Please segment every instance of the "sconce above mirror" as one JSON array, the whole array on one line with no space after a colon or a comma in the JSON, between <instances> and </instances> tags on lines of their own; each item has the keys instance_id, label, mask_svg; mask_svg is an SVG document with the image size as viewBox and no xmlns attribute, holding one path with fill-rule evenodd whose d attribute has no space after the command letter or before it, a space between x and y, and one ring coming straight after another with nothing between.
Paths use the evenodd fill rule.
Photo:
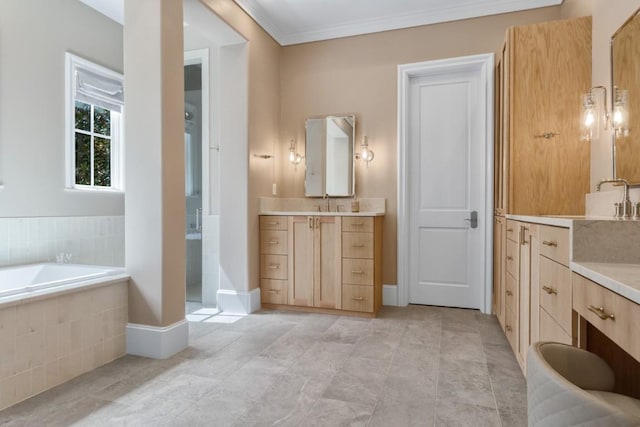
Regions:
<instances>
[{"instance_id":1,"label":"sconce above mirror","mask_svg":"<svg viewBox=\"0 0 640 427\"><path fill-rule=\"evenodd\" d=\"M355 131L355 115L332 115L307 119L305 125L306 134L305 147L305 197L321 197L326 194L335 197L346 197L355 195L354 151Z\"/></svg>"},{"instance_id":2,"label":"sconce above mirror","mask_svg":"<svg viewBox=\"0 0 640 427\"><path fill-rule=\"evenodd\" d=\"M640 40L640 10L638 10L620 27L612 37L611 42L612 77L612 111L611 124L614 136L614 177L623 178L632 183L640 182Z\"/></svg>"}]
</instances>

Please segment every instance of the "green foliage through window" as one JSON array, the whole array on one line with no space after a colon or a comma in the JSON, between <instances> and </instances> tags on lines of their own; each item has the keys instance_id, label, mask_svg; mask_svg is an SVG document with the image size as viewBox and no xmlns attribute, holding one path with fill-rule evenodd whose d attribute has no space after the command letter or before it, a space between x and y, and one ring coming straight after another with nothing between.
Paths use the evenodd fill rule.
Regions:
<instances>
[{"instance_id":1,"label":"green foliage through window","mask_svg":"<svg viewBox=\"0 0 640 427\"><path fill-rule=\"evenodd\" d=\"M100 187L111 187L112 179L111 150L112 152L111 135L112 114L110 110L82 102L76 100L75 105L75 184Z\"/></svg>"}]
</instances>

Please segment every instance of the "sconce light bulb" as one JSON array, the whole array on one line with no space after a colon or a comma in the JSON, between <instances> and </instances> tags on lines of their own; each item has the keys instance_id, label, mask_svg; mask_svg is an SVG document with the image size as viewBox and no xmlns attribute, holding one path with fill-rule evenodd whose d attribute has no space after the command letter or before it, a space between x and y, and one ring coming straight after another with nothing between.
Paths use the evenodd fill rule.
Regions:
<instances>
[{"instance_id":1,"label":"sconce light bulb","mask_svg":"<svg viewBox=\"0 0 640 427\"><path fill-rule=\"evenodd\" d=\"M594 113L592 109L590 109L585 112L585 118L584 122L585 126L589 127L593 126L595 120L594 117Z\"/></svg>"},{"instance_id":2,"label":"sconce light bulb","mask_svg":"<svg viewBox=\"0 0 640 427\"><path fill-rule=\"evenodd\" d=\"M294 163L296 159L296 154L294 150L290 150L289 157L289 161L292 163Z\"/></svg>"},{"instance_id":3,"label":"sconce light bulb","mask_svg":"<svg viewBox=\"0 0 640 427\"><path fill-rule=\"evenodd\" d=\"M616 107L616 108L614 111L613 117L613 121L616 126L620 125L622 122L623 116L622 112L620 108Z\"/></svg>"}]
</instances>

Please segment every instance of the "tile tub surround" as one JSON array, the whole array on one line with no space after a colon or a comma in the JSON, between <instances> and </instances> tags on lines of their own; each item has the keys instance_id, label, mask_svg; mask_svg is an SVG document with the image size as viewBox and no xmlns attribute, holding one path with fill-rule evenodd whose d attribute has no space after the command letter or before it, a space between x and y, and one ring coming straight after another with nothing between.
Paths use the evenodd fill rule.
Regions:
<instances>
[{"instance_id":1,"label":"tile tub surround","mask_svg":"<svg viewBox=\"0 0 640 427\"><path fill-rule=\"evenodd\" d=\"M76 292L45 298L0 305L0 409L8 407L125 355L125 330L128 310L127 281L121 281Z\"/></svg>"},{"instance_id":2,"label":"tile tub surround","mask_svg":"<svg viewBox=\"0 0 640 427\"><path fill-rule=\"evenodd\" d=\"M200 322L190 324L190 347L166 360L155 360L126 356L0 413L4 426L56 425L67 426L160 425L176 426L205 425L276 425L462 426L526 426L526 387L524 378L495 317L474 311L420 306L382 308L377 319L359 319L327 315L264 310L228 324Z\"/></svg>"},{"instance_id":3,"label":"tile tub surround","mask_svg":"<svg viewBox=\"0 0 640 427\"><path fill-rule=\"evenodd\" d=\"M326 205L326 200L319 198L286 198L260 197L260 212L291 212L317 212L319 205L324 212ZM358 198L360 203L359 212L368 212L385 213L386 198ZM341 205L341 212L351 212L351 203L353 199L349 197L344 198L330 197L330 212L336 212L336 206Z\"/></svg>"},{"instance_id":4,"label":"tile tub surround","mask_svg":"<svg viewBox=\"0 0 640 427\"><path fill-rule=\"evenodd\" d=\"M124 266L124 216L84 216L80 217L38 217L0 218L0 266L14 265L38 262L56 262L56 256L62 253L68 253L72 255L71 262L82 264L118 266Z\"/></svg>"}]
</instances>

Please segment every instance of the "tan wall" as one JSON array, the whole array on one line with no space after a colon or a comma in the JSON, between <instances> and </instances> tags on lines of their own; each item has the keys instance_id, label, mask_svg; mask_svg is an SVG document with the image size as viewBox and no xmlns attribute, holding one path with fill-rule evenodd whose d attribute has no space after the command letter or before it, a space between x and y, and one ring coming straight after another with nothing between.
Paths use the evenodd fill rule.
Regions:
<instances>
[{"instance_id":1,"label":"tan wall","mask_svg":"<svg viewBox=\"0 0 640 427\"><path fill-rule=\"evenodd\" d=\"M563 19L567 19L585 16L590 16L592 13L592 0L564 0L561 6L561 16Z\"/></svg>"},{"instance_id":2,"label":"tan wall","mask_svg":"<svg viewBox=\"0 0 640 427\"><path fill-rule=\"evenodd\" d=\"M501 48L507 26L560 19L560 6L527 11L333 40L282 47L281 110L282 122L278 156L285 159L289 140L295 137L300 142L304 141L304 121L307 116L351 112L356 114L357 141L365 134L377 158L367 168L357 164L356 179L357 195L364 197L386 197L387 213L384 219L383 248L383 283L397 284L396 251L397 199L397 66L401 64L497 51ZM283 197L299 197L304 195L304 170L283 162L279 172L278 183Z\"/></svg>"},{"instance_id":3,"label":"tan wall","mask_svg":"<svg viewBox=\"0 0 640 427\"><path fill-rule=\"evenodd\" d=\"M610 39L613 34L628 18L632 13L640 7L640 2L636 0L616 0L613 7L612 3L599 0L592 0L593 15L592 74L592 85L605 85L610 95L611 83ZM602 179L612 177L611 152L611 131L600 130L600 138L596 141L592 141L591 162L591 189L595 188L596 183Z\"/></svg>"},{"instance_id":4,"label":"tan wall","mask_svg":"<svg viewBox=\"0 0 640 427\"><path fill-rule=\"evenodd\" d=\"M248 99L249 103L248 114L249 163L248 200L248 228L249 278L248 289L258 288L259 264L259 256L258 197L270 195L275 172L274 164L278 159L263 160L252 156L256 153L273 154L275 142L280 140L279 134L280 118L280 59L281 47L237 5L231 0L201 0L205 4L226 22L248 40ZM222 181L220 185L232 185L234 184Z\"/></svg>"}]
</instances>

